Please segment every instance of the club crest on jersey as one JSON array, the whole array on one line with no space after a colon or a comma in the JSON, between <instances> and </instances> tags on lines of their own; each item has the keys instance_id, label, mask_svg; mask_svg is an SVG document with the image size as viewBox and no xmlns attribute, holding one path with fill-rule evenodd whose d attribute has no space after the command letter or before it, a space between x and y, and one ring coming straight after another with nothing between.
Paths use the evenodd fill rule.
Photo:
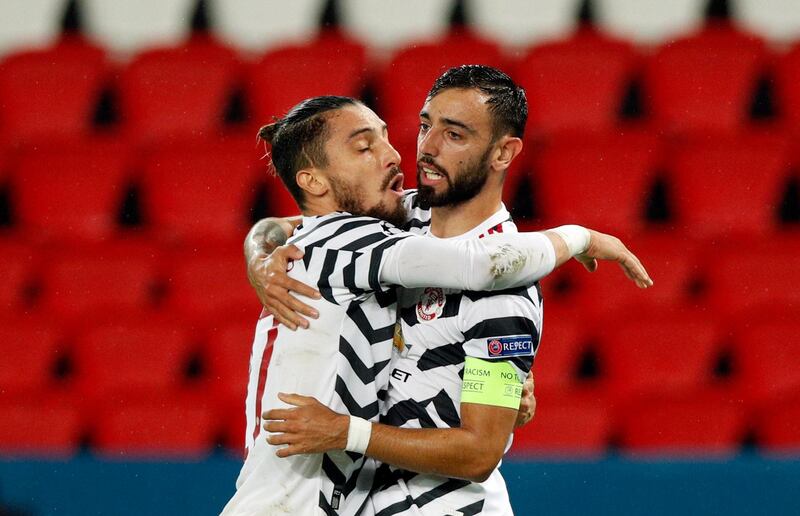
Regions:
<instances>
[{"instance_id":1,"label":"club crest on jersey","mask_svg":"<svg viewBox=\"0 0 800 516\"><path fill-rule=\"evenodd\" d=\"M533 354L533 344L531 336L524 335L515 336L492 338L487 340L487 349L489 357L525 356Z\"/></svg>"},{"instance_id":2,"label":"club crest on jersey","mask_svg":"<svg viewBox=\"0 0 800 516\"><path fill-rule=\"evenodd\" d=\"M417 305L417 316L420 321L431 321L442 315L445 302L445 297L443 289L430 287L424 290Z\"/></svg>"}]
</instances>

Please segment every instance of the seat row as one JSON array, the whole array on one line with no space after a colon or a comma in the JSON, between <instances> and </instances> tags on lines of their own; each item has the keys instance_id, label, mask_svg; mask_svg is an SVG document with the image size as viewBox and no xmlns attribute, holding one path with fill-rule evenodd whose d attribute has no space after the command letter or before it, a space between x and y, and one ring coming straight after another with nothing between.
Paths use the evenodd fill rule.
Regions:
<instances>
[{"instance_id":1,"label":"seat row","mask_svg":"<svg viewBox=\"0 0 800 516\"><path fill-rule=\"evenodd\" d=\"M48 373L54 356L63 356L46 324L31 325L26 333L18 326L17 335L26 339L25 353L14 347L3 354L14 359L0 365L0 387L10 396L0 403L0 455L41 453L70 454L87 443L98 453L125 456L209 453L218 442L238 453L244 440L244 396L252 321L212 329L208 342L203 345L205 373L188 380L185 371L192 352L185 328L155 321L123 322L98 326L82 335L73 346L74 374L57 384ZM606 341L601 353L608 359L606 384L558 386L548 381L548 353L558 352L559 335L545 341L534 366L538 411L534 423L516 431L512 454L593 455L606 453L611 445L633 453L727 454L736 452L745 444L754 444L767 451L790 451L800 449L800 430L796 425L800 402L800 386L794 374L800 354L797 323L757 323L743 333L737 360L739 374L726 382L713 379L707 371L712 353L703 344L711 331L697 322L668 328L672 332L652 342L645 339L665 329L652 319L653 328L645 331L647 320L620 326L616 338L629 340ZM4 326L3 342L15 341Z\"/></svg>"},{"instance_id":2,"label":"seat row","mask_svg":"<svg viewBox=\"0 0 800 516\"><path fill-rule=\"evenodd\" d=\"M675 144L646 132L555 137L544 145L531 140L507 179L506 202L524 229L535 229L569 221L628 237L646 231L675 232L696 240L725 235L766 235L795 226L800 208L797 186L798 157L790 139L780 135L760 133L694 141ZM249 137L162 146L146 152L134 152L131 147L111 138L91 139L64 145L52 144L48 148L33 147L7 155L5 164L0 164L0 184L7 186L6 209L10 215L6 229L33 240L90 241L143 233L163 242L241 241L253 218L253 208L259 206L259 215L284 216L297 214L299 209L276 175L270 173L262 149ZM403 168L414 170L414 150L406 150ZM647 214L655 199L661 203L661 214ZM406 188L415 186L413 171L406 181Z\"/></svg>"},{"instance_id":3,"label":"seat row","mask_svg":"<svg viewBox=\"0 0 800 516\"><path fill-rule=\"evenodd\" d=\"M77 0L81 24L91 39L116 52L128 53L154 46L180 43L190 36L193 15L198 9L200 0ZM221 40L244 51L260 51L286 42L311 39L318 33L329 0L300 0L288 3L275 0L204 0L211 31ZM412 0L401 2L386 0L335 0L334 11L343 29L370 47L394 48L415 42L441 37L448 29L457 5L456 0ZM500 9L493 0L464 0L463 15L466 25L483 36L509 46L518 46L567 36L577 29L583 0L505 0ZM660 43L690 33L702 25L711 0L685 0L666 2L655 0L592 0L590 4L597 26L610 34L644 45ZM33 45L45 45L58 38L69 0L6 0L0 7L0 54ZM729 0L733 19L738 26L779 43L800 39L800 16L791 0Z\"/></svg>"},{"instance_id":4,"label":"seat row","mask_svg":"<svg viewBox=\"0 0 800 516\"><path fill-rule=\"evenodd\" d=\"M99 130L95 123L108 106L115 106L117 124L105 124L104 129L117 128L120 138L143 143L173 138L219 137L234 112L247 117L248 132L307 97L324 94L359 96L369 84L375 94L376 108L389 125L398 145L413 145L421 104L434 79L446 68L466 63L488 64L507 70L526 89L531 110L529 133L546 135L569 130L606 130L624 127L623 106L639 83L639 110L644 116L641 121L670 134L704 134L710 132L735 132L751 123L751 110L763 90L759 85L772 84L773 120L797 131L800 126L800 48L776 57L767 53L763 43L723 25L711 25L697 35L668 44L649 56L641 56L629 45L602 36L591 30L583 30L568 39L537 46L509 61L496 45L463 32L453 32L441 42L411 46L398 52L388 64L373 69L366 60L364 48L336 33L326 32L312 42L275 49L256 62L242 66L232 51L201 36L182 46L145 52L116 74L99 49L70 37L50 49L16 54L0 62L0 131L6 144L37 143L59 137L82 136Z\"/></svg>"}]
</instances>

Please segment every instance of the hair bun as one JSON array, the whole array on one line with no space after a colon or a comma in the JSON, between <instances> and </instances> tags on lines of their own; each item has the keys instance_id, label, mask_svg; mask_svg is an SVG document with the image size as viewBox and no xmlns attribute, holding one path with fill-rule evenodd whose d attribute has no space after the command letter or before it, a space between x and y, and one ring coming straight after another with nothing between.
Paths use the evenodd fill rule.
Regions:
<instances>
[{"instance_id":1,"label":"hair bun","mask_svg":"<svg viewBox=\"0 0 800 516\"><path fill-rule=\"evenodd\" d=\"M258 132L258 137L271 145L272 145L276 134L280 128L278 120L277 121L261 127Z\"/></svg>"}]
</instances>

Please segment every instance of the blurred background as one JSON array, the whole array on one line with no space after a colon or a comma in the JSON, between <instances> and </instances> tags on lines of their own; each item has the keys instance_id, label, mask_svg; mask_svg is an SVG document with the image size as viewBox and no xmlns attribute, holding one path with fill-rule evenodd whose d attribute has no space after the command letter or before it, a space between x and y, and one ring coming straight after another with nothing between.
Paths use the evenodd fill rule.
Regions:
<instances>
[{"instance_id":1,"label":"blurred background","mask_svg":"<svg viewBox=\"0 0 800 516\"><path fill-rule=\"evenodd\" d=\"M501 67L526 88L531 112L523 154L507 179L506 203L525 230L576 222L623 236L651 271L656 288L641 293L608 264L592 276L572 264L545 280L545 330L534 368L538 409L534 422L518 431L504 470L517 514L707 514L800 513L800 233L800 0L151 0L0 0L0 514L216 514L231 495L242 459L246 366L259 304L246 279L240 243L251 223L264 216L293 214L298 210L277 179L268 174L255 129L305 97L327 93L360 97L387 121L413 187L417 115L433 79L450 66L476 62Z\"/></svg>"}]
</instances>

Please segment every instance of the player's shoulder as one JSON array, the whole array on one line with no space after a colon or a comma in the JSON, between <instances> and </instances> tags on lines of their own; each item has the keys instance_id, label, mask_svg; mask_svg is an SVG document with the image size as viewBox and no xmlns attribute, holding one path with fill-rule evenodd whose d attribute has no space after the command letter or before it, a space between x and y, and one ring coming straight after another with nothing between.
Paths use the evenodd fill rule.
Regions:
<instances>
[{"instance_id":1,"label":"player's shoulder","mask_svg":"<svg viewBox=\"0 0 800 516\"><path fill-rule=\"evenodd\" d=\"M347 250L357 250L364 245L373 244L387 238L402 238L406 233L388 222L374 217L355 215L345 212L335 212L330 214L313 217L304 217L302 224L298 227L293 236L286 242L303 247L320 247Z\"/></svg>"},{"instance_id":2,"label":"player's shoulder","mask_svg":"<svg viewBox=\"0 0 800 516\"><path fill-rule=\"evenodd\" d=\"M404 226L404 230L419 234L425 234L430 226L431 214L430 208L421 204L417 189L411 189L405 190L402 202L406 210L407 214L406 224Z\"/></svg>"}]
</instances>

